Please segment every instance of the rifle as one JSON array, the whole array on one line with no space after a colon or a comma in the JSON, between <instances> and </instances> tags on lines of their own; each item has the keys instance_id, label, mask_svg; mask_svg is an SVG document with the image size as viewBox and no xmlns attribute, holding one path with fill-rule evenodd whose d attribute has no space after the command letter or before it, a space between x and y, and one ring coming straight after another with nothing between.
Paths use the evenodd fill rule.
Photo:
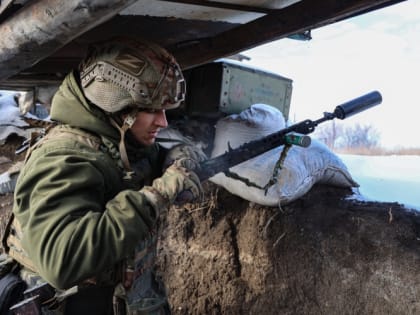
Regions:
<instances>
[{"instance_id":1,"label":"rifle","mask_svg":"<svg viewBox=\"0 0 420 315\"><path fill-rule=\"evenodd\" d=\"M323 117L314 121L308 119L256 140L243 144L237 148L233 149L229 146L227 152L214 158L200 162L200 169L197 173L201 181L204 181L218 173L222 172L226 172L232 167L277 147L283 145L298 145L304 147L308 147L311 142L311 138L305 135L312 133L319 124L332 119L337 118L342 120L379 104L383 101L380 92L374 91L337 106L333 112L325 112ZM302 134L297 135L293 133Z\"/></svg>"}]
</instances>

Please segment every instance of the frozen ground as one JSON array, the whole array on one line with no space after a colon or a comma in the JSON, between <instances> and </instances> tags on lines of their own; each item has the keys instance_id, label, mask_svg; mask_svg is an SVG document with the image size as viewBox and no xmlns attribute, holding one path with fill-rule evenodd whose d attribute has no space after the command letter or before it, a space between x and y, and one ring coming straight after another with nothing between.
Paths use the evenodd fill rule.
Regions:
<instances>
[{"instance_id":1,"label":"frozen ground","mask_svg":"<svg viewBox=\"0 0 420 315\"><path fill-rule=\"evenodd\" d=\"M340 157L346 165L352 176L361 185L358 189L359 194L358 198L375 201L398 202L403 204L407 207L416 209L420 211L420 156L371 156L349 155L339 154Z\"/></svg>"}]
</instances>

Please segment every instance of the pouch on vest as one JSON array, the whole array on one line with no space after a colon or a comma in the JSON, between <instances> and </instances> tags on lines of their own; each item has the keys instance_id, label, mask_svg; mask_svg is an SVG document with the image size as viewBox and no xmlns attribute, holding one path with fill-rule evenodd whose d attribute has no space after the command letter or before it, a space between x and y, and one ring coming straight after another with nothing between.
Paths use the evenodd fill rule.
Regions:
<instances>
[{"instance_id":1,"label":"pouch on vest","mask_svg":"<svg viewBox=\"0 0 420 315\"><path fill-rule=\"evenodd\" d=\"M17 274L17 263L12 259L6 255L0 255L0 314L5 315L11 315L10 307L18 302L23 299L23 293L26 288L26 284Z\"/></svg>"},{"instance_id":2,"label":"pouch on vest","mask_svg":"<svg viewBox=\"0 0 420 315\"><path fill-rule=\"evenodd\" d=\"M23 299L23 293L26 287L26 283L17 275L13 273L9 273L0 279L0 314L8 315L13 313L8 309L12 306L18 302Z\"/></svg>"}]
</instances>

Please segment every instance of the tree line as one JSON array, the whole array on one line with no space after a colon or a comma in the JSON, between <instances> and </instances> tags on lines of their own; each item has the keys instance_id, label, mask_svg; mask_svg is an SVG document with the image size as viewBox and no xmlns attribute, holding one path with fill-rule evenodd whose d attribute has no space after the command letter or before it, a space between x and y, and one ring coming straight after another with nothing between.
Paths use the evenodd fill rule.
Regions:
<instances>
[{"instance_id":1,"label":"tree line","mask_svg":"<svg viewBox=\"0 0 420 315\"><path fill-rule=\"evenodd\" d=\"M314 133L314 137L323 142L332 150L352 149L353 150L378 148L380 140L380 132L371 125L357 123L350 126L346 126L333 120L325 124L318 126Z\"/></svg>"}]
</instances>

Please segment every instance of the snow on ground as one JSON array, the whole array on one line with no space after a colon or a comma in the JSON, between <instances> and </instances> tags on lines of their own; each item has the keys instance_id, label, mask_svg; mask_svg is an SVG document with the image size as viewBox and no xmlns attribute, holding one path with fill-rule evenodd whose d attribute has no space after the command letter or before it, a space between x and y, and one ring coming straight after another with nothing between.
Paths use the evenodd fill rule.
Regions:
<instances>
[{"instance_id":1,"label":"snow on ground","mask_svg":"<svg viewBox=\"0 0 420 315\"><path fill-rule=\"evenodd\" d=\"M356 182L361 186L357 189L359 194L355 198L374 201L397 202L403 204L409 208L413 208L420 211L420 156L403 156L399 155L387 156L368 156L339 154L339 156L345 164Z\"/></svg>"}]
</instances>

